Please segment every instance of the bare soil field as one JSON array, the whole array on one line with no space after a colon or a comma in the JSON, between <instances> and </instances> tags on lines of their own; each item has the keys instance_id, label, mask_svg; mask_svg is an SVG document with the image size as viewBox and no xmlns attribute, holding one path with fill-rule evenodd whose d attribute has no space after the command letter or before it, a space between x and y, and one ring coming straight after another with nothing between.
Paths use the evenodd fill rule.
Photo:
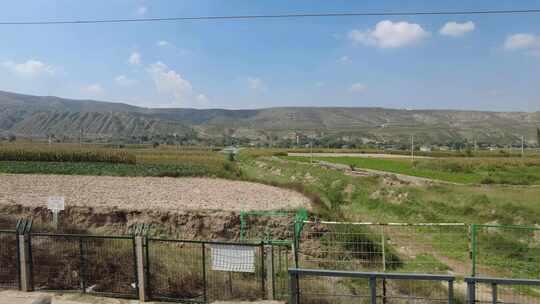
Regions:
<instances>
[{"instance_id":1,"label":"bare soil field","mask_svg":"<svg viewBox=\"0 0 540 304\"><path fill-rule=\"evenodd\" d=\"M292 209L303 207L309 207L310 200L298 192L256 183L206 178L107 177L103 176L77 176L10 174L0 175L0 205L20 205L26 207L46 207L47 197L52 196L65 196L66 207L118 208L130 210L149 210L172 211L199 210L224 210L228 211Z\"/></svg>"}]
</instances>

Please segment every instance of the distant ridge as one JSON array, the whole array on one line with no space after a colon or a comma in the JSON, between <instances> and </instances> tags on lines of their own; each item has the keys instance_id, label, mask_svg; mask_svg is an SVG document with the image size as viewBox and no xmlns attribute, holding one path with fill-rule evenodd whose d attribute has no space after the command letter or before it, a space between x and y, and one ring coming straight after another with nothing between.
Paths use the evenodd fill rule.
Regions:
<instances>
[{"instance_id":1,"label":"distant ridge","mask_svg":"<svg viewBox=\"0 0 540 304\"><path fill-rule=\"evenodd\" d=\"M338 107L283 107L247 110L204 109L172 108L168 109L156 108L143 108L125 104L90 100L74 100L50 96L46 97L26 95L0 91L0 133L10 133L21 136L36 137L45 137L50 134L57 136L77 137L82 131L86 138L129 138L173 134L182 135L189 134L202 138L207 138L227 136L247 138L253 140L264 140L274 136L279 138L296 137L290 133L306 134L331 135L341 137L380 141L393 141L404 140L414 134L423 141L431 143L442 143L461 140L471 140L488 141L494 143L510 143L523 136L536 142L536 129L540 124L540 112L506 112L443 110L405 110L401 109Z\"/></svg>"}]
</instances>

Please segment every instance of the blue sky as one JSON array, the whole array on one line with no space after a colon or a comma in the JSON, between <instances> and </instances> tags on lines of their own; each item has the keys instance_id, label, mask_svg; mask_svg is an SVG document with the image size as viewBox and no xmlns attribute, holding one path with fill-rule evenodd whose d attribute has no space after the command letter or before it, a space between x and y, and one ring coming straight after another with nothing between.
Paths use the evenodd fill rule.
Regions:
<instances>
[{"instance_id":1,"label":"blue sky","mask_svg":"<svg viewBox=\"0 0 540 304\"><path fill-rule=\"evenodd\" d=\"M30 26L0 26L0 89L31 94L116 101L147 107L251 108L281 106L371 106L420 109L433 108L527 111L540 111L540 14L518 15L313 18L236 21L202 21L143 23ZM522 1L378 1L312 0L222 1L108 0L79 1L21 0L2 3L0 21L122 18L327 12L460 10L540 8L540 0Z\"/></svg>"}]
</instances>

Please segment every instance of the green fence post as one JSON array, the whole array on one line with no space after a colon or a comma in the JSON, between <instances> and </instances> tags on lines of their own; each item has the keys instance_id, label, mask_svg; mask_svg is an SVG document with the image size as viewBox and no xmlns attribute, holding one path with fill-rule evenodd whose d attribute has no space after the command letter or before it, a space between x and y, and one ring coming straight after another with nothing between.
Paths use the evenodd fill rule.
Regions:
<instances>
[{"instance_id":1,"label":"green fence post","mask_svg":"<svg viewBox=\"0 0 540 304\"><path fill-rule=\"evenodd\" d=\"M470 229L471 231L471 255L472 271L471 275L473 278L476 274L477 254L477 226L476 224L472 224Z\"/></svg>"},{"instance_id":2,"label":"green fence post","mask_svg":"<svg viewBox=\"0 0 540 304\"><path fill-rule=\"evenodd\" d=\"M242 211L240 213L240 230L241 228L240 235L240 240L243 241L245 237L245 213L246 212Z\"/></svg>"}]
</instances>

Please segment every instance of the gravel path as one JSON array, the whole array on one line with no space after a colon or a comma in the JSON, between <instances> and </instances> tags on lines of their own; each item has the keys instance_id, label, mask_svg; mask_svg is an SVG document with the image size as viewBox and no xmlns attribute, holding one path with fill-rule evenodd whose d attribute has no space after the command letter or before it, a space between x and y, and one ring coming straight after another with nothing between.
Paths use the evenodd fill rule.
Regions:
<instances>
[{"instance_id":1,"label":"gravel path","mask_svg":"<svg viewBox=\"0 0 540 304\"><path fill-rule=\"evenodd\" d=\"M299 193L293 191L256 183L204 178L175 178L129 177L82 176L51 175L0 174L0 204L19 204L30 207L45 206L48 196L65 196L66 206L107 207L116 207L133 210L142 210L155 209L171 211L178 210L224 210L229 211L290 209L309 206L309 199Z\"/></svg>"},{"instance_id":2,"label":"gravel path","mask_svg":"<svg viewBox=\"0 0 540 304\"><path fill-rule=\"evenodd\" d=\"M27 293L18 291L4 291L0 290L0 303L19 304L32 304L36 299L52 297L52 304L139 304L139 300L128 300L96 297L87 295L73 294L46 293L34 292ZM283 302L271 301L260 301L256 302L215 302L215 304L279 304ZM147 302L150 303L159 303L157 302Z\"/></svg>"}]
</instances>

